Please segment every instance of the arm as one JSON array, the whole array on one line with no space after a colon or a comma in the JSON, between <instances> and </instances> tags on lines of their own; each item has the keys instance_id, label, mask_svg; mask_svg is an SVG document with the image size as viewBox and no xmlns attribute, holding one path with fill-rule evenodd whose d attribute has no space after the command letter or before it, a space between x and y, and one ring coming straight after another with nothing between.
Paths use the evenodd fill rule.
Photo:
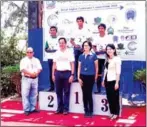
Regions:
<instances>
[{"instance_id":1,"label":"arm","mask_svg":"<svg viewBox=\"0 0 147 127\"><path fill-rule=\"evenodd\" d=\"M52 79L55 83L55 76L54 76L56 68L56 62L53 62L52 71Z\"/></svg>"},{"instance_id":2,"label":"arm","mask_svg":"<svg viewBox=\"0 0 147 127\"><path fill-rule=\"evenodd\" d=\"M31 76L29 77L34 76L34 73L32 73L28 71L27 71L26 67L27 69L27 64L25 59L22 59L20 62L20 72L24 74L24 76Z\"/></svg>"},{"instance_id":3,"label":"arm","mask_svg":"<svg viewBox=\"0 0 147 127\"><path fill-rule=\"evenodd\" d=\"M78 81L80 79L81 67L81 62L78 62Z\"/></svg>"},{"instance_id":4,"label":"arm","mask_svg":"<svg viewBox=\"0 0 147 127\"><path fill-rule=\"evenodd\" d=\"M71 76L69 78L69 83L73 83L72 82L74 78L74 62L70 62L71 70Z\"/></svg>"},{"instance_id":5,"label":"arm","mask_svg":"<svg viewBox=\"0 0 147 127\"><path fill-rule=\"evenodd\" d=\"M116 65L115 63L116 67L115 70L116 68L116 80L115 89L116 91L119 87L119 84L121 71L121 61L118 57L118 59L116 59Z\"/></svg>"},{"instance_id":6,"label":"arm","mask_svg":"<svg viewBox=\"0 0 147 127\"><path fill-rule=\"evenodd\" d=\"M70 62L71 68L71 73L73 76L74 72L74 62Z\"/></svg>"},{"instance_id":7,"label":"arm","mask_svg":"<svg viewBox=\"0 0 147 127\"><path fill-rule=\"evenodd\" d=\"M98 73L98 60L95 60L94 64L95 62L95 81L97 81Z\"/></svg>"}]
</instances>

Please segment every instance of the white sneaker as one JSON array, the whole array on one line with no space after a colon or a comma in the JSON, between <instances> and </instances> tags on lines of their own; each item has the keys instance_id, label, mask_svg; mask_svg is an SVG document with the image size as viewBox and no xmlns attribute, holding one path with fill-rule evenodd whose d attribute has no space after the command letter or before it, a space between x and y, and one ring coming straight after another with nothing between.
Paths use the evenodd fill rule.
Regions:
<instances>
[{"instance_id":1,"label":"white sneaker","mask_svg":"<svg viewBox=\"0 0 147 127\"><path fill-rule=\"evenodd\" d=\"M114 120L118 118L118 115L113 115L111 118L111 120Z\"/></svg>"},{"instance_id":2,"label":"white sneaker","mask_svg":"<svg viewBox=\"0 0 147 127\"><path fill-rule=\"evenodd\" d=\"M110 114L109 116L110 120L114 115L115 114Z\"/></svg>"}]
</instances>

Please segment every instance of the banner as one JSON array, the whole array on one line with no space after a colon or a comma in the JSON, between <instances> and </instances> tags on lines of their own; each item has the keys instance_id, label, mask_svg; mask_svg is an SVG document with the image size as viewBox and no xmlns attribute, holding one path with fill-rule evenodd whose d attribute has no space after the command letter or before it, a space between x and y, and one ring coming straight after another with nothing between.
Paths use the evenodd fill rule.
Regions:
<instances>
[{"instance_id":1,"label":"banner","mask_svg":"<svg viewBox=\"0 0 147 127\"><path fill-rule=\"evenodd\" d=\"M123 59L121 60L130 60L145 61L145 1L44 1L43 20L42 25L43 23L43 60L46 61L47 59L47 54L44 49L46 40L48 39L49 35L49 30L50 26L54 25L57 26L58 30L58 35L61 36L65 36L68 41L68 45L70 45L69 40L71 36L72 31L76 26L77 28L76 19L79 15L80 16L84 17L85 21L85 25L89 28L94 38L97 33L98 35L98 28L97 28L100 23L102 23L106 24L106 33L113 38L113 42L116 46L118 55Z\"/></svg>"}]
</instances>

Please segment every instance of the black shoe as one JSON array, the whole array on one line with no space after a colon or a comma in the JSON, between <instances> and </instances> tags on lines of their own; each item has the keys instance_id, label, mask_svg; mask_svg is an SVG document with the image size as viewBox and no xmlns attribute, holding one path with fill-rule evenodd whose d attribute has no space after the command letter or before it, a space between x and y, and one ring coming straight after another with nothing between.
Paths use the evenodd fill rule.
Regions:
<instances>
[{"instance_id":1,"label":"black shoe","mask_svg":"<svg viewBox=\"0 0 147 127\"><path fill-rule=\"evenodd\" d=\"M54 91L54 88L51 88L47 91L52 92Z\"/></svg>"},{"instance_id":2,"label":"black shoe","mask_svg":"<svg viewBox=\"0 0 147 127\"><path fill-rule=\"evenodd\" d=\"M62 114L64 112L59 110L58 110L54 113L57 114Z\"/></svg>"},{"instance_id":3,"label":"black shoe","mask_svg":"<svg viewBox=\"0 0 147 127\"><path fill-rule=\"evenodd\" d=\"M87 112L85 112L84 117L89 117L89 113Z\"/></svg>"},{"instance_id":4,"label":"black shoe","mask_svg":"<svg viewBox=\"0 0 147 127\"><path fill-rule=\"evenodd\" d=\"M93 112L89 112L89 117L92 117L93 116Z\"/></svg>"},{"instance_id":5,"label":"black shoe","mask_svg":"<svg viewBox=\"0 0 147 127\"><path fill-rule=\"evenodd\" d=\"M29 111L25 111L24 113L27 117L30 113Z\"/></svg>"},{"instance_id":6,"label":"black shoe","mask_svg":"<svg viewBox=\"0 0 147 127\"><path fill-rule=\"evenodd\" d=\"M35 109L32 111L30 112L32 113L39 113L39 110Z\"/></svg>"}]
</instances>

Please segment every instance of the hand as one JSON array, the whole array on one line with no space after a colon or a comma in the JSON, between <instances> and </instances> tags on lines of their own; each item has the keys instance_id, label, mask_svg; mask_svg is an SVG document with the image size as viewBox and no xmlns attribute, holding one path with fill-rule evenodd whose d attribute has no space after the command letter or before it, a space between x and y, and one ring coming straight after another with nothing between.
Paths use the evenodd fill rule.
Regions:
<instances>
[{"instance_id":1,"label":"hand","mask_svg":"<svg viewBox=\"0 0 147 127\"><path fill-rule=\"evenodd\" d=\"M53 74L52 79L54 83L55 81L55 76Z\"/></svg>"},{"instance_id":2,"label":"hand","mask_svg":"<svg viewBox=\"0 0 147 127\"><path fill-rule=\"evenodd\" d=\"M79 82L81 86L83 86L83 82L79 77L78 82Z\"/></svg>"},{"instance_id":3,"label":"hand","mask_svg":"<svg viewBox=\"0 0 147 127\"><path fill-rule=\"evenodd\" d=\"M37 77L37 73L33 72L35 73L31 73L30 77Z\"/></svg>"},{"instance_id":4,"label":"hand","mask_svg":"<svg viewBox=\"0 0 147 127\"><path fill-rule=\"evenodd\" d=\"M104 81L100 84L104 87L105 87L105 85Z\"/></svg>"},{"instance_id":5,"label":"hand","mask_svg":"<svg viewBox=\"0 0 147 127\"><path fill-rule=\"evenodd\" d=\"M97 82L97 80L98 76L95 76L95 82Z\"/></svg>"},{"instance_id":6,"label":"hand","mask_svg":"<svg viewBox=\"0 0 147 127\"><path fill-rule=\"evenodd\" d=\"M116 83L114 87L114 88L116 91L119 87L118 83Z\"/></svg>"},{"instance_id":7,"label":"hand","mask_svg":"<svg viewBox=\"0 0 147 127\"><path fill-rule=\"evenodd\" d=\"M72 74L69 78L69 83L72 83L73 81L73 76Z\"/></svg>"}]
</instances>

